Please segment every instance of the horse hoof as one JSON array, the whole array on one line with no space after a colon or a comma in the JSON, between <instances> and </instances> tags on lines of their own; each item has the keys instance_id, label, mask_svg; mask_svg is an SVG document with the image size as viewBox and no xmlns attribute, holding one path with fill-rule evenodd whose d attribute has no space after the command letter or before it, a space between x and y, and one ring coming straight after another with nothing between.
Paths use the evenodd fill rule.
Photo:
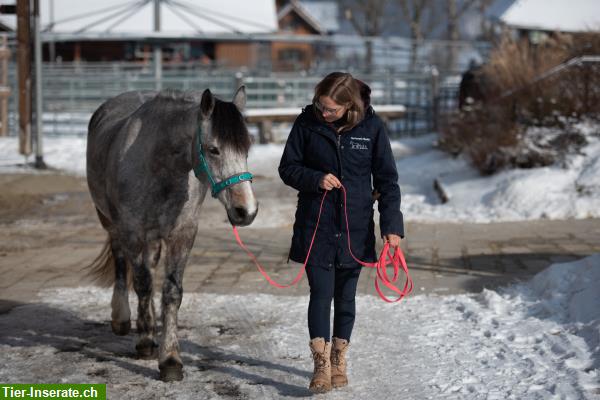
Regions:
<instances>
[{"instance_id":1,"label":"horse hoof","mask_svg":"<svg viewBox=\"0 0 600 400\"><path fill-rule=\"evenodd\" d=\"M153 359L157 358L158 354L158 346L153 340L148 338L144 338L136 344L136 348L137 354L140 359Z\"/></svg>"},{"instance_id":2,"label":"horse hoof","mask_svg":"<svg viewBox=\"0 0 600 400\"><path fill-rule=\"evenodd\" d=\"M180 381L183 379L183 365L179 362L173 358L169 358L163 363L159 366L160 374L160 378L163 382Z\"/></svg>"},{"instance_id":3,"label":"horse hoof","mask_svg":"<svg viewBox=\"0 0 600 400\"><path fill-rule=\"evenodd\" d=\"M128 334L130 332L131 328L131 321L117 322L119 321L111 321L111 325L113 333L120 336L124 336Z\"/></svg>"}]
</instances>

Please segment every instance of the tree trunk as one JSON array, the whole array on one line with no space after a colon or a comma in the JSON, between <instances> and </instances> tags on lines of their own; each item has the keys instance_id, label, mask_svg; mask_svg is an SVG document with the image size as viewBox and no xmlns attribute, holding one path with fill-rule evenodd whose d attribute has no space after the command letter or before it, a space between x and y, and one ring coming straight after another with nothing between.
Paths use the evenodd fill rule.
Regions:
<instances>
[{"instance_id":1,"label":"tree trunk","mask_svg":"<svg viewBox=\"0 0 600 400\"><path fill-rule=\"evenodd\" d=\"M410 68L411 73L416 70L417 66L418 54L418 50L420 46L420 42L423 38L420 26L420 21L417 20L421 17L419 15L411 24L411 45Z\"/></svg>"},{"instance_id":2,"label":"tree trunk","mask_svg":"<svg viewBox=\"0 0 600 400\"><path fill-rule=\"evenodd\" d=\"M365 42L366 53L365 68L365 72L370 75L373 71L373 43L371 39L366 37Z\"/></svg>"},{"instance_id":3,"label":"tree trunk","mask_svg":"<svg viewBox=\"0 0 600 400\"><path fill-rule=\"evenodd\" d=\"M459 39L458 22L459 15L457 9L456 0L447 0L447 11L448 23L447 38L449 41L449 45L447 63L446 69L450 70L454 70L456 61L457 51L456 47L458 39Z\"/></svg>"}]
</instances>

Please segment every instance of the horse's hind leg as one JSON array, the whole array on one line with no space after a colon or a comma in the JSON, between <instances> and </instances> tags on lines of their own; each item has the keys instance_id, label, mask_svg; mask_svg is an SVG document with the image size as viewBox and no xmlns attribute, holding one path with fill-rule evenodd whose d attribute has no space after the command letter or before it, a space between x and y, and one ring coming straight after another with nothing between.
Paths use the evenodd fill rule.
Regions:
<instances>
[{"instance_id":1,"label":"horse's hind leg","mask_svg":"<svg viewBox=\"0 0 600 400\"><path fill-rule=\"evenodd\" d=\"M162 308L163 336L159 351L159 364L160 376L163 381L177 381L183 379L183 364L179 352L179 346L177 334L177 316L183 294L183 275L188 256L193 244L196 233L196 227L183 228L166 239L167 252L165 266L165 278L162 291Z\"/></svg>"},{"instance_id":2,"label":"horse's hind leg","mask_svg":"<svg viewBox=\"0 0 600 400\"><path fill-rule=\"evenodd\" d=\"M116 240L112 240L111 246L114 259L115 275L115 279L111 304L112 311L111 318L111 323L112 331L118 335L127 335L131 328L131 324L130 317L131 315L128 298L128 266L125 257Z\"/></svg>"},{"instance_id":3,"label":"horse's hind leg","mask_svg":"<svg viewBox=\"0 0 600 400\"><path fill-rule=\"evenodd\" d=\"M133 275L134 289L138 297L138 310L137 327L139 339L136 345L136 349L139 357L147 359L155 358L157 354L156 331L156 327L155 312L153 298L153 270L159 260L161 247L159 241L154 241L145 245L143 249L136 257L132 257Z\"/></svg>"},{"instance_id":4,"label":"horse's hind leg","mask_svg":"<svg viewBox=\"0 0 600 400\"><path fill-rule=\"evenodd\" d=\"M96 275L101 280L107 283L112 282L113 286L113 293L111 303L112 312L111 315L111 327L114 334L121 335L127 335L131 328L131 323L130 319L131 315L128 299L128 265L116 233L112 224L109 219L105 216L96 208L97 215L103 227L109 233L109 238L107 243L108 257L102 268L96 271ZM114 264L114 271L109 267Z\"/></svg>"}]
</instances>

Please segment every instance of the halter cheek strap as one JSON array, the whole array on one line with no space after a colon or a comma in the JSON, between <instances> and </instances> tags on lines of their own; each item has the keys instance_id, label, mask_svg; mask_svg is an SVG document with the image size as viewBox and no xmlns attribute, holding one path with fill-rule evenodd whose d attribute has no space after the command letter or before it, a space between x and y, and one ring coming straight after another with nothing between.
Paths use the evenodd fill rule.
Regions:
<instances>
[{"instance_id":1,"label":"halter cheek strap","mask_svg":"<svg viewBox=\"0 0 600 400\"><path fill-rule=\"evenodd\" d=\"M212 197L216 198L220 192L230 186L246 181L252 181L253 175L249 172L244 172L233 175L226 179L218 182L214 179L202 150L202 132L201 125L198 125L196 132L196 150L199 161L194 167L194 173L198 180L203 173L207 175L211 188Z\"/></svg>"}]
</instances>

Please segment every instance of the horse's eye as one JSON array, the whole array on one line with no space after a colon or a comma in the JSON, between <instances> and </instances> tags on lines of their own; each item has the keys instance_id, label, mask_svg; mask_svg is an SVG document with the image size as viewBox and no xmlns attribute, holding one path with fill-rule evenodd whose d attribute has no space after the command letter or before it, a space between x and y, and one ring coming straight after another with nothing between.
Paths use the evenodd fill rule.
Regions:
<instances>
[{"instance_id":1,"label":"horse's eye","mask_svg":"<svg viewBox=\"0 0 600 400\"><path fill-rule=\"evenodd\" d=\"M217 147L211 146L208 149L209 153L216 156L220 155L219 149Z\"/></svg>"}]
</instances>

